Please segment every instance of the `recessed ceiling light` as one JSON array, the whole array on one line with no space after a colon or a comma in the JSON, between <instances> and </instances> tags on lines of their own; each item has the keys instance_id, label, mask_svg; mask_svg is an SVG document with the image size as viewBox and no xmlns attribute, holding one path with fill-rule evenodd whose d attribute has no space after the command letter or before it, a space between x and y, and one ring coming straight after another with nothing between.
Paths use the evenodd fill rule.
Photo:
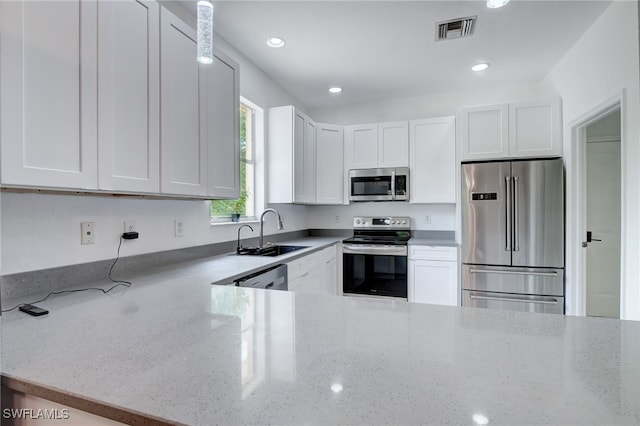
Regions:
<instances>
[{"instance_id":1,"label":"recessed ceiling light","mask_svg":"<svg viewBox=\"0 0 640 426\"><path fill-rule=\"evenodd\" d=\"M340 87L334 86L336 87L331 87L328 89L329 93L333 94L337 94L342 92L343 91L342 87Z\"/></svg>"},{"instance_id":2,"label":"recessed ceiling light","mask_svg":"<svg viewBox=\"0 0 640 426\"><path fill-rule=\"evenodd\" d=\"M486 70L490 67L490 64L488 63L479 63L471 67L472 71L478 72Z\"/></svg>"},{"instance_id":3,"label":"recessed ceiling light","mask_svg":"<svg viewBox=\"0 0 640 426\"><path fill-rule=\"evenodd\" d=\"M283 38L279 37L271 37L267 39L267 45L274 48L279 48L284 46L286 42Z\"/></svg>"},{"instance_id":4,"label":"recessed ceiling light","mask_svg":"<svg viewBox=\"0 0 640 426\"><path fill-rule=\"evenodd\" d=\"M511 0L487 0L487 7L490 8L499 8L505 6Z\"/></svg>"}]
</instances>

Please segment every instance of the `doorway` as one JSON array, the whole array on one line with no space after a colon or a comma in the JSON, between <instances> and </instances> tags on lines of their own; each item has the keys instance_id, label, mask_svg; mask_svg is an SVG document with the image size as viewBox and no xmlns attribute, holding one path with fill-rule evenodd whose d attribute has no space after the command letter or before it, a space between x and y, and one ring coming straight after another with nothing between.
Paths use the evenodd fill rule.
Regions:
<instances>
[{"instance_id":1,"label":"doorway","mask_svg":"<svg viewBox=\"0 0 640 426\"><path fill-rule=\"evenodd\" d=\"M566 289L565 308L568 315L626 318L626 307L624 296L627 290L624 276L626 235L625 208L625 168L623 160L627 150L624 129L625 115L625 89L617 94L586 111L568 124L570 149L564 162L567 168L566 228ZM591 231L591 241L587 241L587 231Z\"/></svg>"},{"instance_id":2,"label":"doorway","mask_svg":"<svg viewBox=\"0 0 640 426\"><path fill-rule=\"evenodd\" d=\"M583 247L586 252L585 279L586 301L586 316L620 318L621 224L621 152L620 134L621 125L619 107L586 127L584 183L583 187L586 204L586 226Z\"/></svg>"}]
</instances>

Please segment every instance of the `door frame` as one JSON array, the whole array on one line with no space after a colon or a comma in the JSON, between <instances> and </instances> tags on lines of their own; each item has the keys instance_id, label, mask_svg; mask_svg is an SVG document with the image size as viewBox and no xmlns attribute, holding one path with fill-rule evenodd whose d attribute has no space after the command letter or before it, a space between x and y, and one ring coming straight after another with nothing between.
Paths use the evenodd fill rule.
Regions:
<instances>
[{"instance_id":1,"label":"door frame","mask_svg":"<svg viewBox=\"0 0 640 426\"><path fill-rule=\"evenodd\" d=\"M586 130L588 126L620 108L621 122L620 144L622 161L626 154L625 119L625 89L589 110L567 124L570 135L570 157L565 159L567 171L566 228L567 284L566 291L568 298L566 315L586 316L586 251L582 246L586 233L587 218L586 205L586 149L587 137ZM625 270L626 248L626 200L624 195L626 191L625 181L626 169L625 162L621 161L621 207L620 288L620 318L626 318L625 294L626 290Z\"/></svg>"}]
</instances>

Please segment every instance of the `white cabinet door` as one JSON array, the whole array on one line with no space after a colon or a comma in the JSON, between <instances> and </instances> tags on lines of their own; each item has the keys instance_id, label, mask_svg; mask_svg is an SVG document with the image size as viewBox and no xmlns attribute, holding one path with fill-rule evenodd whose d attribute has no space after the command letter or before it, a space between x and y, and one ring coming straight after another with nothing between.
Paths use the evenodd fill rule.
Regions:
<instances>
[{"instance_id":1,"label":"white cabinet door","mask_svg":"<svg viewBox=\"0 0 640 426\"><path fill-rule=\"evenodd\" d=\"M456 196L455 117L443 117L434 119L414 120L410 121L410 203L456 203Z\"/></svg>"},{"instance_id":2,"label":"white cabinet door","mask_svg":"<svg viewBox=\"0 0 640 426\"><path fill-rule=\"evenodd\" d=\"M400 122L380 123L378 126L378 167L409 167L409 134L407 121Z\"/></svg>"},{"instance_id":3,"label":"white cabinet door","mask_svg":"<svg viewBox=\"0 0 640 426\"><path fill-rule=\"evenodd\" d=\"M323 275L321 285L322 286L321 291L324 294L333 295L337 294L338 273L337 258L337 244L322 250L323 264Z\"/></svg>"},{"instance_id":4,"label":"white cabinet door","mask_svg":"<svg viewBox=\"0 0 640 426\"><path fill-rule=\"evenodd\" d=\"M269 108L268 115L269 124L268 129L268 199L270 203L292 203L309 204L315 202L315 130L316 126L315 122L292 106Z\"/></svg>"},{"instance_id":5,"label":"white cabinet door","mask_svg":"<svg viewBox=\"0 0 640 426\"><path fill-rule=\"evenodd\" d=\"M378 124L367 124L365 125L345 126L345 155L346 165L348 169L374 168L378 166Z\"/></svg>"},{"instance_id":6,"label":"white cabinet door","mask_svg":"<svg viewBox=\"0 0 640 426\"><path fill-rule=\"evenodd\" d=\"M529 102L509 104L509 155L514 158L531 157L562 156L561 129L561 117L560 98L551 101L541 102Z\"/></svg>"},{"instance_id":7,"label":"white cabinet door","mask_svg":"<svg viewBox=\"0 0 640 426\"><path fill-rule=\"evenodd\" d=\"M0 26L2 33L0 40L0 97L1 182L6 185L84 189L97 189L97 138L96 134L97 94L96 50L97 34L97 6L95 2L71 0L51 2L17 1L0 1Z\"/></svg>"},{"instance_id":8,"label":"white cabinet door","mask_svg":"<svg viewBox=\"0 0 640 426\"><path fill-rule=\"evenodd\" d=\"M207 129L208 159L207 163L208 181L208 195L212 198L238 198L240 194L240 118L239 111L240 107L239 78L239 65L228 56L216 51L213 63L204 69L207 76Z\"/></svg>"},{"instance_id":9,"label":"white cabinet door","mask_svg":"<svg viewBox=\"0 0 640 426\"><path fill-rule=\"evenodd\" d=\"M207 193L207 183L206 164L207 158L206 127L202 124L206 123L206 78L205 74L196 60L196 35L194 30L163 7L161 13L161 192L171 194L202 196Z\"/></svg>"},{"instance_id":10,"label":"white cabinet door","mask_svg":"<svg viewBox=\"0 0 640 426\"><path fill-rule=\"evenodd\" d=\"M316 199L316 124L308 116L305 125L304 148L303 175L303 182L304 190L303 203L315 203Z\"/></svg>"},{"instance_id":11,"label":"white cabinet door","mask_svg":"<svg viewBox=\"0 0 640 426\"><path fill-rule=\"evenodd\" d=\"M486 159L494 159L505 158L509 156L509 144L508 140L509 134L508 105L504 104L486 106L468 107L460 109L460 159L463 161L467 160Z\"/></svg>"},{"instance_id":12,"label":"white cabinet door","mask_svg":"<svg viewBox=\"0 0 640 426\"><path fill-rule=\"evenodd\" d=\"M303 279L301 275L295 278L288 281L287 287L289 292L290 291L296 293L300 293L302 287L301 287Z\"/></svg>"},{"instance_id":13,"label":"white cabinet door","mask_svg":"<svg viewBox=\"0 0 640 426\"><path fill-rule=\"evenodd\" d=\"M344 171L343 152L343 127L324 124L317 124L316 131L316 204L343 204Z\"/></svg>"},{"instance_id":14,"label":"white cabinet door","mask_svg":"<svg viewBox=\"0 0 640 426\"><path fill-rule=\"evenodd\" d=\"M307 119L305 115L299 112L294 110L293 125L293 164L288 166L293 168L293 180L294 195L293 202L298 203L305 203L305 188L304 181L305 175L304 171L305 155L305 145L306 123Z\"/></svg>"},{"instance_id":15,"label":"white cabinet door","mask_svg":"<svg viewBox=\"0 0 640 426\"><path fill-rule=\"evenodd\" d=\"M159 78L160 74L159 53L159 4L154 1L103 1L98 3L98 154L99 188L106 190L151 193L158 193L160 188L159 155Z\"/></svg>"},{"instance_id":16,"label":"white cabinet door","mask_svg":"<svg viewBox=\"0 0 640 426\"><path fill-rule=\"evenodd\" d=\"M457 275L457 262L443 261L409 260L409 296L408 300L412 302L454 306L458 306Z\"/></svg>"}]
</instances>

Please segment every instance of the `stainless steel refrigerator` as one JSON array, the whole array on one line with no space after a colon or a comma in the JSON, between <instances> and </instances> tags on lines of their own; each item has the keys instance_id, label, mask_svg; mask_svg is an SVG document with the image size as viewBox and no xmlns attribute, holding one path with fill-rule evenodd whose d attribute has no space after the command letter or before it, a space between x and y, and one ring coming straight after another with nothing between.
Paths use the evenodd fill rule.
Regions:
<instances>
[{"instance_id":1,"label":"stainless steel refrigerator","mask_svg":"<svg viewBox=\"0 0 640 426\"><path fill-rule=\"evenodd\" d=\"M564 314L564 266L565 262L564 215L564 171L562 159L543 160L519 160L462 164L462 305L497 309Z\"/></svg>"}]
</instances>

